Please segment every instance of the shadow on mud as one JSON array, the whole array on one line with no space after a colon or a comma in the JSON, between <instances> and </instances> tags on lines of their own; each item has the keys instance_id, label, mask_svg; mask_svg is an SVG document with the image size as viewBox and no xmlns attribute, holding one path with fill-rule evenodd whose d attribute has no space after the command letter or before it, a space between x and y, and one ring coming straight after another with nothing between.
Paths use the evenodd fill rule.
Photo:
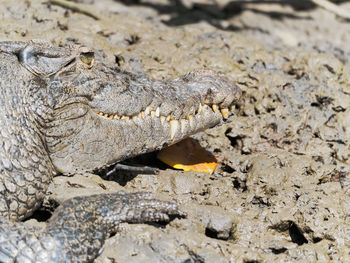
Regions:
<instances>
[{"instance_id":1,"label":"shadow on mud","mask_svg":"<svg viewBox=\"0 0 350 263\"><path fill-rule=\"evenodd\" d=\"M197 3L195 1L185 5L181 0L169 0L168 4L160 4L136 0L118 0L127 5L137 5L149 7L155 9L160 15L165 14L171 15L170 20L163 20L163 23L169 26L181 26L183 25L197 23L201 21L205 21L214 26L222 30L238 31L247 29L248 28L233 26L223 27L220 22L223 20L231 18L241 13L242 11L249 10L257 14L263 14L277 20L282 20L283 18L300 19L311 19L311 17L298 15L298 11L309 10L316 7L311 1L289 0L253 1L255 0L232 1L225 5L221 6L217 3L209 4ZM260 4L278 4L292 7L294 11L290 12L265 11L253 8L251 4L256 4L257 6ZM335 1L339 3L340 1Z\"/></svg>"},{"instance_id":2,"label":"shadow on mud","mask_svg":"<svg viewBox=\"0 0 350 263\"><path fill-rule=\"evenodd\" d=\"M153 152L145 154L128 159L120 163L114 164L110 166L100 170L93 172L101 176L105 180L110 181L114 181L123 186L124 186L130 181L140 174L158 174L160 170L164 170L170 168L156 158L156 152Z\"/></svg>"}]
</instances>

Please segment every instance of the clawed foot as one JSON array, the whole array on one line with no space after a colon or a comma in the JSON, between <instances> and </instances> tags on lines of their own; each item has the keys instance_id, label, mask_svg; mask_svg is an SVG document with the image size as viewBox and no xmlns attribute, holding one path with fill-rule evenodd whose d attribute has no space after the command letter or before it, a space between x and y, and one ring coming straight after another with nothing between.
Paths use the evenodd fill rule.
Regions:
<instances>
[{"instance_id":1,"label":"clawed foot","mask_svg":"<svg viewBox=\"0 0 350 263\"><path fill-rule=\"evenodd\" d=\"M123 222L134 222L132 223L141 222L158 222L162 221L166 222L170 220L171 217L185 217L186 213L180 210L177 204L172 202L159 200L152 197L152 193L148 192L143 192L127 193L122 191L117 193L116 195L119 195L122 203L125 207L122 209L123 213L126 209L128 212L119 214L121 218L119 219Z\"/></svg>"}]
</instances>

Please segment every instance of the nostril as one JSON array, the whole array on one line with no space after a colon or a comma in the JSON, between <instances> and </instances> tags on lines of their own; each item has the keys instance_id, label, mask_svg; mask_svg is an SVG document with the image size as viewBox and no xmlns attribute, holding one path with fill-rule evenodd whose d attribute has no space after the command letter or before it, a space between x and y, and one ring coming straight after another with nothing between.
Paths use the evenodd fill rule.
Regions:
<instances>
[{"instance_id":1,"label":"nostril","mask_svg":"<svg viewBox=\"0 0 350 263\"><path fill-rule=\"evenodd\" d=\"M211 89L213 88L209 88L207 92L208 96L213 96L214 94L213 90Z\"/></svg>"}]
</instances>

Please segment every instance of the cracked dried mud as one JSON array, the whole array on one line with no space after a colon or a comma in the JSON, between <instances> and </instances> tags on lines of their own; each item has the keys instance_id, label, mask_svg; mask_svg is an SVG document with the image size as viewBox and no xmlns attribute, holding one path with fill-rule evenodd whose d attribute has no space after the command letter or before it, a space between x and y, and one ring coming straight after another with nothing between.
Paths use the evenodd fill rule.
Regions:
<instances>
[{"instance_id":1,"label":"cracked dried mud","mask_svg":"<svg viewBox=\"0 0 350 263\"><path fill-rule=\"evenodd\" d=\"M99 16L99 20L44 1L18 1L0 0L0 40L26 40L38 38L60 45L75 43L90 47L103 55L108 62L117 64L123 69L135 72L146 72L156 79L175 77L195 69L208 68L221 72L242 89L243 95L236 113L224 125L195 135L202 145L219 159L219 166L214 175L177 171L162 166L152 155L145 156L145 164L162 167L159 175L139 174L135 176L119 175L124 178L116 182L104 180L94 174L75 175L71 177L57 176L51 186L44 205L58 204L72 196L119 191L151 191L158 197L174 201L188 214L187 218L174 220L165 226L123 224L119 233L108 239L101 254L94 262L336 262L350 262L350 52L350 24L319 8L296 2L295 6L274 4L247 4L240 9L232 3L220 1L220 8L211 2L184 1L182 7L174 7L171 1L155 0L123 3L109 0L87 1L84 5ZM32 219L25 224L46 224ZM350 10L349 2L340 5Z\"/></svg>"}]
</instances>

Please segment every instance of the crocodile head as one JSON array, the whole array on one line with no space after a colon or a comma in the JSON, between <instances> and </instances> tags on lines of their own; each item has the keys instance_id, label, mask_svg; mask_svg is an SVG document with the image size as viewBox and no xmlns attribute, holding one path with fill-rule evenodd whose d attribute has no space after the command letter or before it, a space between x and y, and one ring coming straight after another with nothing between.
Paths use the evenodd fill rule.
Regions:
<instances>
[{"instance_id":1,"label":"crocodile head","mask_svg":"<svg viewBox=\"0 0 350 263\"><path fill-rule=\"evenodd\" d=\"M71 47L59 48L40 41L26 42L0 42L0 53L8 59L12 65L6 69L9 75L21 78L22 84L13 88L20 89L24 98L20 100L30 114L31 121L40 135L56 170L63 173L72 173L91 170L102 167L123 159L164 147L197 132L217 125L230 114L230 110L240 97L240 90L226 79L209 70L196 71L175 79L163 81L153 80L146 75L135 75L101 63L102 57L96 57L91 49L80 47ZM10 82L7 87L13 87Z\"/></svg>"}]
</instances>

